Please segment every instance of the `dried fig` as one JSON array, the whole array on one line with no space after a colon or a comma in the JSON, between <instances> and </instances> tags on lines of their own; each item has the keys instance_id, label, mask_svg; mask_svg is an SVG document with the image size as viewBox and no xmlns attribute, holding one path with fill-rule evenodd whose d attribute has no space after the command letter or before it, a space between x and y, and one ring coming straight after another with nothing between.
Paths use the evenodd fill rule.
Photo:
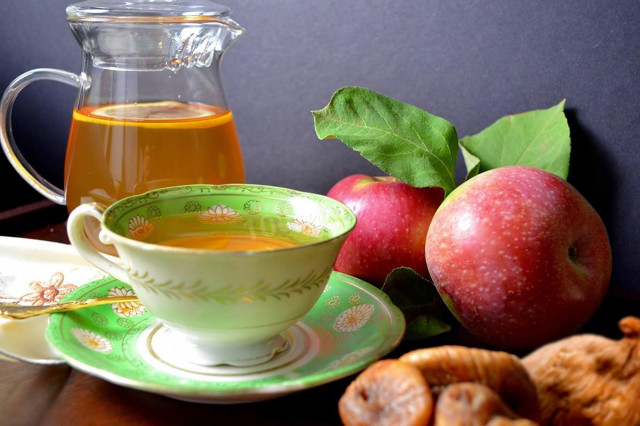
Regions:
<instances>
[{"instance_id":1,"label":"dried fig","mask_svg":"<svg viewBox=\"0 0 640 426\"><path fill-rule=\"evenodd\" d=\"M528 419L520 418L514 420L506 418L502 416L497 416L488 422L486 426L526 426L539 425L539 423L534 422Z\"/></svg>"},{"instance_id":2,"label":"dried fig","mask_svg":"<svg viewBox=\"0 0 640 426\"><path fill-rule=\"evenodd\" d=\"M433 409L433 398L427 383L419 370L413 366L394 359L389 359L376 362L363 371L347 388L340 400L338 406L341 419L345 426L366 425L426 425L430 422Z\"/></svg>"},{"instance_id":3,"label":"dried fig","mask_svg":"<svg viewBox=\"0 0 640 426\"><path fill-rule=\"evenodd\" d=\"M434 394L438 395L447 385L464 382L472 382L484 385L495 391L506 404L520 416L535 421L539 421L540 409L535 386L519 358L514 355L504 352L449 345L415 350L401 356L400 360L414 365L421 371Z\"/></svg>"},{"instance_id":4,"label":"dried fig","mask_svg":"<svg viewBox=\"0 0 640 426\"><path fill-rule=\"evenodd\" d=\"M581 424L594 425L640 425L640 410L638 406L640 399L640 318L626 317L618 323L625 337L618 341L591 334L575 335L541 347L524 358L523 362L536 386L539 394L543 421L551 425Z\"/></svg>"},{"instance_id":5,"label":"dried fig","mask_svg":"<svg viewBox=\"0 0 640 426\"><path fill-rule=\"evenodd\" d=\"M496 392L483 385L475 383L458 383L447 386L438 398L436 406L434 426L481 426L490 425L494 426L505 425L533 426L537 424L531 420L520 418L502 401Z\"/></svg>"}]
</instances>

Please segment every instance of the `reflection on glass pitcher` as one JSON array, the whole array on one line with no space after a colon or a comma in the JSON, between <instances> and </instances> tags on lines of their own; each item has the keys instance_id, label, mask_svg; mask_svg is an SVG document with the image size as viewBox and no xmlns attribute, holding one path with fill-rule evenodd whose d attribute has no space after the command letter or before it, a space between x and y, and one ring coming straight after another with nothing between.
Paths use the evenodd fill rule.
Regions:
<instances>
[{"instance_id":1,"label":"reflection on glass pitcher","mask_svg":"<svg viewBox=\"0 0 640 426\"><path fill-rule=\"evenodd\" d=\"M69 211L82 203L96 201L107 205L123 197L161 187L182 184L213 183L240 183L245 181L243 160L232 113L227 104L220 78L220 66L223 54L244 30L231 19L229 8L208 1L162 0L90 1L70 5L66 10L68 22L83 51L82 71L79 75L55 69L35 69L20 76L6 89L0 105L0 141L9 160L22 177L46 197L60 204L66 204ZM67 147L64 174L64 190L49 183L24 160L13 138L11 128L11 108L18 93L31 82L48 78L78 88Z\"/></svg>"}]
</instances>

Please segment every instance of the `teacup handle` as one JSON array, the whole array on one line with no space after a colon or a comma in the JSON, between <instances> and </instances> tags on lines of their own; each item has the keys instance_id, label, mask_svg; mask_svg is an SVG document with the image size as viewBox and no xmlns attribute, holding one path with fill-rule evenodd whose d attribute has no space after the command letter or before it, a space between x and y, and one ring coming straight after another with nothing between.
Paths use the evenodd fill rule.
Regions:
<instances>
[{"instance_id":1,"label":"teacup handle","mask_svg":"<svg viewBox=\"0 0 640 426\"><path fill-rule=\"evenodd\" d=\"M11 123L12 108L17 95L30 83L40 80L52 80L68 84L77 88L81 87L87 79L73 73L55 69L42 68L29 71L17 77L6 89L0 101L0 143L8 159L17 172L36 190L55 203L65 205L64 191L51 183L38 173L25 159L16 145L13 135Z\"/></svg>"},{"instance_id":2,"label":"teacup handle","mask_svg":"<svg viewBox=\"0 0 640 426\"><path fill-rule=\"evenodd\" d=\"M102 223L103 214L106 208L104 205L97 203L87 203L79 206L73 210L69 216L67 223L67 233L71 243L82 257L107 274L123 282L128 283L129 279L127 274L124 268L110 260L105 256L97 251L95 247L90 243L86 235L84 224L86 218L92 218L96 219ZM112 244L112 242L101 237L100 241L106 244Z\"/></svg>"}]
</instances>

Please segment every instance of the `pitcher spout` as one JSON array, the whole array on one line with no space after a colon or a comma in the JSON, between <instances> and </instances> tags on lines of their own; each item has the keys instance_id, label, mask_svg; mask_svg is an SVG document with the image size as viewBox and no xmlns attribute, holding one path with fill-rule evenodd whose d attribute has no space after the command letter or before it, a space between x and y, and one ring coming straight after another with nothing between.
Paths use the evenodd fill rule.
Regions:
<instances>
[{"instance_id":1,"label":"pitcher spout","mask_svg":"<svg viewBox=\"0 0 640 426\"><path fill-rule=\"evenodd\" d=\"M215 49L222 55L228 48L232 46L237 39L244 34L246 30L237 23L232 19L227 17L219 19L219 21L222 25L218 34L217 35L218 41L218 45Z\"/></svg>"},{"instance_id":2,"label":"pitcher spout","mask_svg":"<svg viewBox=\"0 0 640 426\"><path fill-rule=\"evenodd\" d=\"M220 22L226 25L228 34L225 38L225 43L221 47L222 52L232 45L234 41L244 34L246 30L237 23L237 22L230 18L226 18L224 19L220 19Z\"/></svg>"}]
</instances>

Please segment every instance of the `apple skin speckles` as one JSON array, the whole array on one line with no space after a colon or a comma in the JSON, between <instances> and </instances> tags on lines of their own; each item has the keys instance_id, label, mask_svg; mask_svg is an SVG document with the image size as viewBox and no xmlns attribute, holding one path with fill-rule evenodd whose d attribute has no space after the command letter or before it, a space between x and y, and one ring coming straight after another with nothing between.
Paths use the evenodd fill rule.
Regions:
<instances>
[{"instance_id":1,"label":"apple skin speckles","mask_svg":"<svg viewBox=\"0 0 640 426\"><path fill-rule=\"evenodd\" d=\"M489 345L510 350L527 350L576 331L597 309L608 288L611 272L611 250L606 229L598 214L582 195L566 181L546 171L523 166L510 166L487 171L462 184L447 197L434 216L426 239L425 252L430 275L449 308L466 329Z\"/></svg>"}]
</instances>

